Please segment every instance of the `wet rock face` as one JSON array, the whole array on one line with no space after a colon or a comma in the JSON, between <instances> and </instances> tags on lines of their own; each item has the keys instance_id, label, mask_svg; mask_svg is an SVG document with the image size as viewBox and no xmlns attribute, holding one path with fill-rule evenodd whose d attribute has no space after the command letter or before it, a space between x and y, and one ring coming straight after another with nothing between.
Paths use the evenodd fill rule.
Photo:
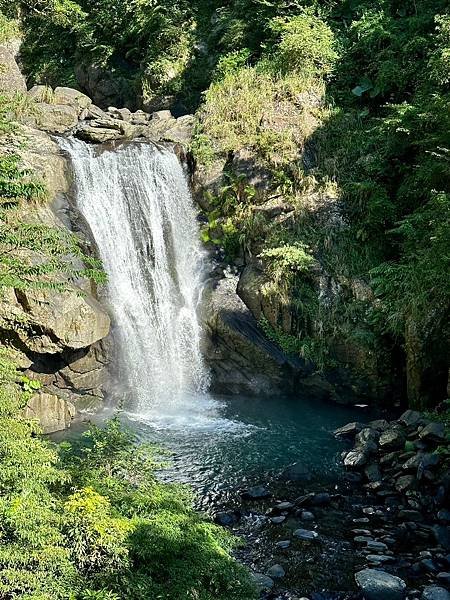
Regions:
<instances>
[{"instance_id":1,"label":"wet rock face","mask_svg":"<svg viewBox=\"0 0 450 600\"><path fill-rule=\"evenodd\" d=\"M289 393L295 383L296 376L305 372L301 361L293 362L273 343L266 338L252 315L236 293L237 280L234 276L217 281L205 296L205 322L206 338L204 352L207 363L212 373L212 390L218 393L256 395L272 395L278 393Z\"/></svg>"}]
</instances>

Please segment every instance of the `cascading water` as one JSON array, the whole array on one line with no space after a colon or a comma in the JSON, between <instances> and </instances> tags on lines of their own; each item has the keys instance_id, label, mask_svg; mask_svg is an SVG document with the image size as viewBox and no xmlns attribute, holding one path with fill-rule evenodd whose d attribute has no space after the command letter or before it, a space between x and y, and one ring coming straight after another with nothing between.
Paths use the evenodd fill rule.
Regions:
<instances>
[{"instance_id":1,"label":"cascading water","mask_svg":"<svg viewBox=\"0 0 450 600\"><path fill-rule=\"evenodd\" d=\"M201 331L197 313L201 297L204 264L193 204L183 170L175 154L146 143L125 144L113 150L99 150L76 139L61 140L61 147L70 155L73 166L77 206L90 227L108 276L107 293L113 315L117 339L119 376L124 379L133 405L125 407L132 412L149 416L153 413L174 413L182 406L190 403L189 398L200 398L208 388L208 372L204 365L200 349Z\"/></svg>"}]
</instances>

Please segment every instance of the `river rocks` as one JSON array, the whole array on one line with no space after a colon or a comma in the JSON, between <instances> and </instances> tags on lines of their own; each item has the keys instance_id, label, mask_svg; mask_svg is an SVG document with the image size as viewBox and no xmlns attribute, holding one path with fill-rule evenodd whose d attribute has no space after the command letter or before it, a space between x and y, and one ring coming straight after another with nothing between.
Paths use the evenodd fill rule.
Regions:
<instances>
[{"instance_id":1,"label":"river rocks","mask_svg":"<svg viewBox=\"0 0 450 600\"><path fill-rule=\"evenodd\" d=\"M299 462L297 462L290 465L283 470L281 474L281 479L296 482L306 482L311 479L311 475L307 467Z\"/></svg>"},{"instance_id":2,"label":"river rocks","mask_svg":"<svg viewBox=\"0 0 450 600\"><path fill-rule=\"evenodd\" d=\"M283 523L286 519L287 518L283 515L281 515L279 516L271 517L270 520L272 523L277 525Z\"/></svg>"},{"instance_id":3,"label":"river rocks","mask_svg":"<svg viewBox=\"0 0 450 600\"><path fill-rule=\"evenodd\" d=\"M317 532L300 528L296 530L295 530L293 534L293 535L301 540L306 541L312 541L316 540L319 536Z\"/></svg>"},{"instance_id":4,"label":"river rocks","mask_svg":"<svg viewBox=\"0 0 450 600\"><path fill-rule=\"evenodd\" d=\"M427 586L424 590L422 595L421 600L450 600L450 594L445 588L433 585L431 586Z\"/></svg>"},{"instance_id":5,"label":"river rocks","mask_svg":"<svg viewBox=\"0 0 450 600\"><path fill-rule=\"evenodd\" d=\"M251 573L251 577L255 586L259 592L272 589L274 585L273 579L267 575L260 573Z\"/></svg>"},{"instance_id":6,"label":"river rocks","mask_svg":"<svg viewBox=\"0 0 450 600\"><path fill-rule=\"evenodd\" d=\"M271 497L271 493L266 487L262 485L257 485L259 486L254 486L249 488L245 490L241 493L242 497L246 499L263 499Z\"/></svg>"},{"instance_id":7,"label":"river rocks","mask_svg":"<svg viewBox=\"0 0 450 600\"><path fill-rule=\"evenodd\" d=\"M398 492L403 493L409 490L414 488L416 485L416 478L412 475L403 475L398 478L395 483L395 487Z\"/></svg>"},{"instance_id":8,"label":"river rocks","mask_svg":"<svg viewBox=\"0 0 450 600\"><path fill-rule=\"evenodd\" d=\"M283 540L276 542L275 546L278 548L282 549L286 549L290 547L291 543L291 541L289 540Z\"/></svg>"},{"instance_id":9,"label":"river rocks","mask_svg":"<svg viewBox=\"0 0 450 600\"><path fill-rule=\"evenodd\" d=\"M279 564L275 564L267 570L267 575L272 578L277 579L283 578L285 575L285 571L283 567Z\"/></svg>"},{"instance_id":10,"label":"river rocks","mask_svg":"<svg viewBox=\"0 0 450 600\"><path fill-rule=\"evenodd\" d=\"M397 428L390 428L381 434L379 440L379 444L381 448L391 450L401 448L403 448L405 443L405 436L401 429Z\"/></svg>"},{"instance_id":11,"label":"river rocks","mask_svg":"<svg viewBox=\"0 0 450 600\"><path fill-rule=\"evenodd\" d=\"M0 44L0 92L5 92L9 93L20 92L25 93L27 88L25 80L19 68L15 59L14 52L10 44Z\"/></svg>"},{"instance_id":12,"label":"river rocks","mask_svg":"<svg viewBox=\"0 0 450 600\"><path fill-rule=\"evenodd\" d=\"M42 392L33 396L28 402L23 412L24 418L34 419L38 420L43 433L48 434L68 428L75 413L75 407L70 403L55 395Z\"/></svg>"},{"instance_id":13,"label":"river rocks","mask_svg":"<svg viewBox=\"0 0 450 600\"><path fill-rule=\"evenodd\" d=\"M347 453L344 459L344 466L351 468L355 468L363 466L367 463L368 460L366 455L363 451L355 450L356 451L351 451Z\"/></svg>"},{"instance_id":14,"label":"river rocks","mask_svg":"<svg viewBox=\"0 0 450 600\"><path fill-rule=\"evenodd\" d=\"M403 600L405 597L406 584L403 580L383 571L378 571L374 569L365 569L355 574L355 579L358 586L361 590L365 600Z\"/></svg>"},{"instance_id":15,"label":"river rocks","mask_svg":"<svg viewBox=\"0 0 450 600\"><path fill-rule=\"evenodd\" d=\"M445 430L444 423L433 422L424 427L419 433L419 438L424 441L429 442L434 442L438 443L446 441Z\"/></svg>"},{"instance_id":16,"label":"river rocks","mask_svg":"<svg viewBox=\"0 0 450 600\"><path fill-rule=\"evenodd\" d=\"M240 515L237 511L233 511L221 511L217 513L214 517L214 521L218 524L225 527L230 527L234 525L239 521Z\"/></svg>"},{"instance_id":17,"label":"river rocks","mask_svg":"<svg viewBox=\"0 0 450 600\"><path fill-rule=\"evenodd\" d=\"M348 438L352 439L355 438L356 434L360 432L363 427L361 423L356 422L352 422L337 429L334 432L335 437L340 438Z\"/></svg>"},{"instance_id":18,"label":"river rocks","mask_svg":"<svg viewBox=\"0 0 450 600\"><path fill-rule=\"evenodd\" d=\"M423 416L420 412L412 410L407 410L399 417L398 421L408 427L416 427L421 424L423 420Z\"/></svg>"}]
</instances>

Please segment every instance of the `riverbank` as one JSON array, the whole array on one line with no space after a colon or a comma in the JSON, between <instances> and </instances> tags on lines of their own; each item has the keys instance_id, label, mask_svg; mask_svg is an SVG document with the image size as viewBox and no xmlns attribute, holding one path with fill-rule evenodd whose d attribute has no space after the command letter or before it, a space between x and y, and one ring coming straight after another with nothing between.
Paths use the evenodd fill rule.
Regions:
<instances>
[{"instance_id":1,"label":"riverbank","mask_svg":"<svg viewBox=\"0 0 450 600\"><path fill-rule=\"evenodd\" d=\"M342 440L342 463L346 469L332 487L314 485L306 468L299 465L287 472L288 480L281 479L263 482L242 492L241 501L216 513L216 520L247 540L245 547L238 552L239 559L251 569L265 599L357 600L364 598L371 600L405 599L448 600L450 576L450 514L447 508L450 483L448 471L449 443L444 424L431 421L422 413L407 411L396 421L376 420L367 424L351 423L335 431L335 435Z\"/></svg>"}]
</instances>

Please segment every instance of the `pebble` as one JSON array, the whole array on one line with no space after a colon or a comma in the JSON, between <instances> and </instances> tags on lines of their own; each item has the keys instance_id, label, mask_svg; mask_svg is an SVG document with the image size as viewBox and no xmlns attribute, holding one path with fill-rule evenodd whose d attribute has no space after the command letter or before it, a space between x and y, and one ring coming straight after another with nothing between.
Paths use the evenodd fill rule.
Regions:
<instances>
[{"instance_id":1,"label":"pebble","mask_svg":"<svg viewBox=\"0 0 450 600\"><path fill-rule=\"evenodd\" d=\"M302 540L309 541L317 539L319 536L317 532L300 528L296 530L295 530L293 535L298 538Z\"/></svg>"},{"instance_id":2,"label":"pebble","mask_svg":"<svg viewBox=\"0 0 450 600\"><path fill-rule=\"evenodd\" d=\"M269 498L271 495L270 491L263 485L258 485L260 486L255 486L251 487L244 491L240 494L245 498L254 499L260 499Z\"/></svg>"},{"instance_id":3,"label":"pebble","mask_svg":"<svg viewBox=\"0 0 450 600\"><path fill-rule=\"evenodd\" d=\"M371 562L383 563L386 562L391 562L394 560L392 556L382 555L378 555L380 554L372 555L366 555L366 559Z\"/></svg>"},{"instance_id":4,"label":"pebble","mask_svg":"<svg viewBox=\"0 0 450 600\"><path fill-rule=\"evenodd\" d=\"M384 551L388 550L388 546L382 542L376 541L368 541L367 543L367 547L369 550L376 551Z\"/></svg>"},{"instance_id":5,"label":"pebble","mask_svg":"<svg viewBox=\"0 0 450 600\"><path fill-rule=\"evenodd\" d=\"M275 546L282 549L286 549L291 545L291 541L289 540L281 540L275 544Z\"/></svg>"},{"instance_id":6,"label":"pebble","mask_svg":"<svg viewBox=\"0 0 450 600\"><path fill-rule=\"evenodd\" d=\"M289 510L293 508L294 506L294 504L286 501L287 502L282 502L276 505L275 508L275 509L280 511Z\"/></svg>"},{"instance_id":7,"label":"pebble","mask_svg":"<svg viewBox=\"0 0 450 600\"><path fill-rule=\"evenodd\" d=\"M301 519L305 521L314 521L315 519L315 517L313 513L308 511L302 511L301 515Z\"/></svg>"},{"instance_id":8,"label":"pebble","mask_svg":"<svg viewBox=\"0 0 450 600\"><path fill-rule=\"evenodd\" d=\"M260 573L252 573L252 578L254 583L256 587L259 591L268 590L272 589L274 585L274 582L272 578L264 574Z\"/></svg>"},{"instance_id":9,"label":"pebble","mask_svg":"<svg viewBox=\"0 0 450 600\"><path fill-rule=\"evenodd\" d=\"M284 516L275 516L270 519L271 522L275 524L280 524L285 521L286 517Z\"/></svg>"},{"instance_id":10,"label":"pebble","mask_svg":"<svg viewBox=\"0 0 450 600\"><path fill-rule=\"evenodd\" d=\"M436 577L439 582L449 587L450 587L450 572L439 572Z\"/></svg>"},{"instance_id":11,"label":"pebble","mask_svg":"<svg viewBox=\"0 0 450 600\"><path fill-rule=\"evenodd\" d=\"M269 577L274 578L283 578L285 575L285 571L283 567L279 564L274 565L268 569L267 574Z\"/></svg>"}]
</instances>

